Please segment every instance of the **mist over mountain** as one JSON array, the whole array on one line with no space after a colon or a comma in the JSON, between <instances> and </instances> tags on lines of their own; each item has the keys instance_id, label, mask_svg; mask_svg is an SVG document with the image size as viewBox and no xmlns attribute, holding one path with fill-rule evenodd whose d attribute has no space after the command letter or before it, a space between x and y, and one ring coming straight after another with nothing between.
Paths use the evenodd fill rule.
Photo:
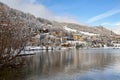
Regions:
<instances>
[{"instance_id":1,"label":"mist over mountain","mask_svg":"<svg viewBox=\"0 0 120 80\"><path fill-rule=\"evenodd\" d=\"M45 19L39 17L39 18L34 16L34 15L27 13L25 13L21 11L11 8L8 6L0 2L0 15L1 17L4 13L4 16L9 16L9 19L14 21L14 22L18 21L22 21L20 20L24 21L25 24L30 28L34 30L36 30L42 28L46 28L51 30L53 29L66 31L67 33L67 30L65 30L65 27L72 29L73 29L79 32L80 31L88 32L91 33L98 34L106 36L110 36L112 33L112 35L116 35L115 33L109 30L102 26L98 26L92 27L84 25L77 24L71 23L61 23L56 21L52 21Z\"/></svg>"}]
</instances>

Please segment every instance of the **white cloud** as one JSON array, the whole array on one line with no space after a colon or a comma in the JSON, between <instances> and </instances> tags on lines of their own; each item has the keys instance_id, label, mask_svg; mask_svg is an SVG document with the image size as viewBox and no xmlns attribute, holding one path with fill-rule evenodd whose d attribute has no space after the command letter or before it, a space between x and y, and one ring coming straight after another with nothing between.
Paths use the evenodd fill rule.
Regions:
<instances>
[{"instance_id":1,"label":"white cloud","mask_svg":"<svg viewBox=\"0 0 120 80\"><path fill-rule=\"evenodd\" d=\"M114 24L107 22L105 22L100 25L104 26L113 26Z\"/></svg>"},{"instance_id":2,"label":"white cloud","mask_svg":"<svg viewBox=\"0 0 120 80\"><path fill-rule=\"evenodd\" d=\"M112 32L113 31L118 34L120 34L120 22L116 23L115 23L114 27L112 28Z\"/></svg>"},{"instance_id":3,"label":"white cloud","mask_svg":"<svg viewBox=\"0 0 120 80\"><path fill-rule=\"evenodd\" d=\"M40 4L35 4L36 0L0 0L2 2L13 8L20 10L27 13L30 13L36 16L37 17L50 18L48 17L52 15L52 14L44 5Z\"/></svg>"},{"instance_id":4,"label":"white cloud","mask_svg":"<svg viewBox=\"0 0 120 80\"><path fill-rule=\"evenodd\" d=\"M69 16L61 16L57 15L57 16L52 13L48 8L41 4L35 4L36 0L0 0L0 2L2 2L13 8L20 10L26 13L30 13L36 16L36 17L40 17L45 18L51 20L53 20L61 22L65 22L78 23L79 25L79 21L75 20L77 19Z\"/></svg>"},{"instance_id":5,"label":"white cloud","mask_svg":"<svg viewBox=\"0 0 120 80\"><path fill-rule=\"evenodd\" d=\"M57 21L62 22L66 22L75 23L79 24L79 23L74 17L68 16L54 16L54 19Z\"/></svg>"},{"instance_id":6,"label":"white cloud","mask_svg":"<svg viewBox=\"0 0 120 80\"><path fill-rule=\"evenodd\" d=\"M109 28L109 30L111 30L117 34L120 34L120 22L111 23L107 22L103 23L101 25Z\"/></svg>"},{"instance_id":7,"label":"white cloud","mask_svg":"<svg viewBox=\"0 0 120 80\"><path fill-rule=\"evenodd\" d=\"M111 9L113 10L110 10L106 12L93 17L88 20L87 23L92 23L96 21L100 20L107 17L120 13L120 9L115 10Z\"/></svg>"}]
</instances>

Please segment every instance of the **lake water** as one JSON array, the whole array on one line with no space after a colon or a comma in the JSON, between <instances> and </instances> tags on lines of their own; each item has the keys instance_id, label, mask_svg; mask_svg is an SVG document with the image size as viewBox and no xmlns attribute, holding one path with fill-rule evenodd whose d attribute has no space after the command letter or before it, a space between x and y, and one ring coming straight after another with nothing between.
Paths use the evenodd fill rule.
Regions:
<instances>
[{"instance_id":1,"label":"lake water","mask_svg":"<svg viewBox=\"0 0 120 80\"><path fill-rule=\"evenodd\" d=\"M0 80L120 80L120 49L70 49L68 50L49 51L42 51L44 52L39 51L35 52L35 55L33 55L22 57L23 59L21 60L25 60L25 65L22 69L21 67L17 69L7 69L0 71ZM22 59L20 58L19 58L20 60Z\"/></svg>"},{"instance_id":2,"label":"lake water","mask_svg":"<svg viewBox=\"0 0 120 80\"><path fill-rule=\"evenodd\" d=\"M28 68L23 71L26 71L28 73L25 78L25 80L120 80L120 49L83 49L75 50L77 49L72 49L70 50L64 50L56 51L40 52L36 52L36 55L33 56L27 59L28 61L27 66Z\"/></svg>"}]
</instances>

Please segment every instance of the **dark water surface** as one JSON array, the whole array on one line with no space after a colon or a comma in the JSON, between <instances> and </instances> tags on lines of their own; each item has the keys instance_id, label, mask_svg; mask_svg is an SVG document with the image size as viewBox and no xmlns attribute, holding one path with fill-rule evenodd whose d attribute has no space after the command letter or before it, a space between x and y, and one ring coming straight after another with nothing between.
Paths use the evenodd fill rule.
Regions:
<instances>
[{"instance_id":1,"label":"dark water surface","mask_svg":"<svg viewBox=\"0 0 120 80\"><path fill-rule=\"evenodd\" d=\"M72 50L68 50L52 51L36 52L36 55L32 56L28 56L26 57L27 61L26 67L28 67L22 70L25 72L21 74L24 74L20 77L25 77L24 78L23 80L120 80L120 49L80 49L78 50L74 49L70 49ZM18 78L20 79L14 79L17 80L21 80L23 79ZM18 73L20 75L18 76L22 75Z\"/></svg>"},{"instance_id":2,"label":"dark water surface","mask_svg":"<svg viewBox=\"0 0 120 80\"><path fill-rule=\"evenodd\" d=\"M55 51L43 52L39 52L34 56L29 59L27 59L31 62L27 64L28 66L29 67L25 70L30 73L30 74L26 76L25 80L120 80L120 49L79 49L81 50L71 49L73 50Z\"/></svg>"}]
</instances>

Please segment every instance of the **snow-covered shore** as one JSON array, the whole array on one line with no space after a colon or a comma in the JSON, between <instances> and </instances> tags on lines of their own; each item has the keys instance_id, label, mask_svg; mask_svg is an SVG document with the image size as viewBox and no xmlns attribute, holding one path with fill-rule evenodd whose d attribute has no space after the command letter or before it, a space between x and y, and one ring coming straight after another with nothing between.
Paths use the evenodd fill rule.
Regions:
<instances>
[{"instance_id":1,"label":"snow-covered shore","mask_svg":"<svg viewBox=\"0 0 120 80\"><path fill-rule=\"evenodd\" d=\"M26 51L30 50L28 51L33 50L57 50L66 49L68 48L62 47L52 47L48 46L50 47L41 46L43 47L39 46L27 46L23 49Z\"/></svg>"}]
</instances>

